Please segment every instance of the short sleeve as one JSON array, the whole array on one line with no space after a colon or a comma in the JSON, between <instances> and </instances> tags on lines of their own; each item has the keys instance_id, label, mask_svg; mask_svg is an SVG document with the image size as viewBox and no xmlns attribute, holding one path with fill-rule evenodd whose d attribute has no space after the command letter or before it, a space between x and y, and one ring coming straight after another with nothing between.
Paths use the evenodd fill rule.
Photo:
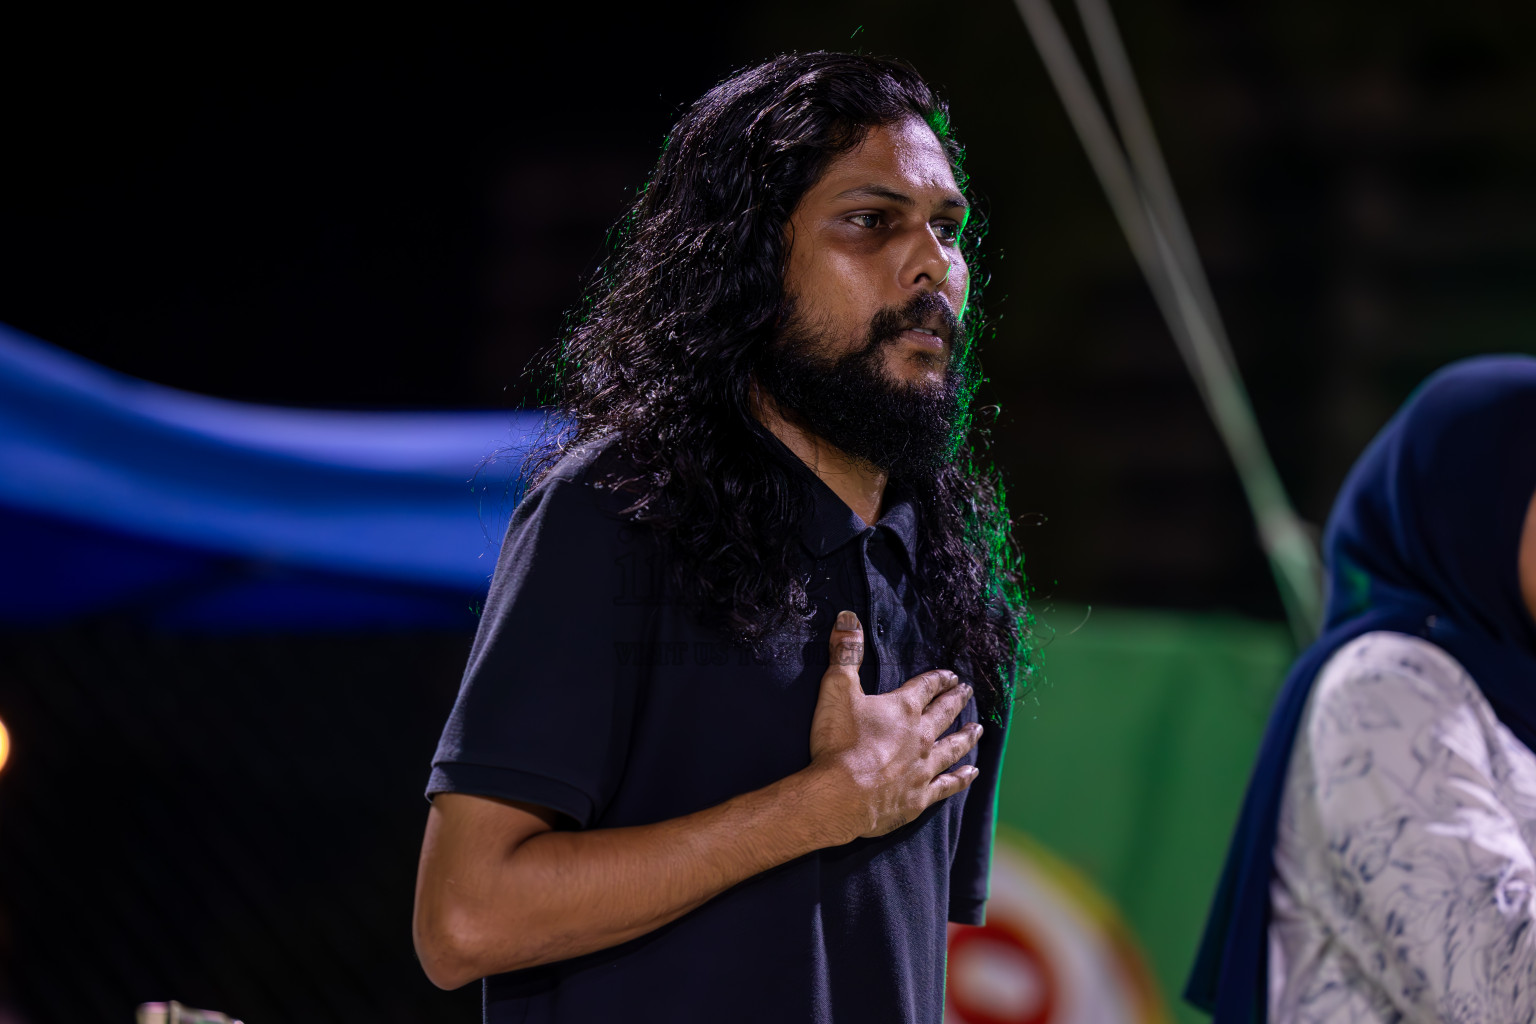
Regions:
<instances>
[{"instance_id":1,"label":"short sleeve","mask_svg":"<svg viewBox=\"0 0 1536 1024\"><path fill-rule=\"evenodd\" d=\"M633 575L648 566L647 532L612 514L579 468L561 467L519 503L508 529L460 690L437 749L427 793L461 792L538 804L562 812L584 828L592 823L613 794L622 775L641 670L619 652L645 641L647 604L635 598Z\"/></svg>"},{"instance_id":2,"label":"short sleeve","mask_svg":"<svg viewBox=\"0 0 1536 1024\"><path fill-rule=\"evenodd\" d=\"M962 815L959 842L950 870L948 920L956 924L977 925L984 923L985 907L988 896L992 850L999 786L1011 717L1010 705L1001 710L1002 724L984 722L984 732L978 744L977 777L968 789Z\"/></svg>"}]
</instances>

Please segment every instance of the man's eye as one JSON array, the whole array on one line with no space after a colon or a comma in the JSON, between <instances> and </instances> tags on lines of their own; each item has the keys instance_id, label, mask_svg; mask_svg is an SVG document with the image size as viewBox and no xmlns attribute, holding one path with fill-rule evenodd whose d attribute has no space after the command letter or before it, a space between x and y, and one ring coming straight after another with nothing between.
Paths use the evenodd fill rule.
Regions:
<instances>
[{"instance_id":1,"label":"man's eye","mask_svg":"<svg viewBox=\"0 0 1536 1024\"><path fill-rule=\"evenodd\" d=\"M934 231L939 239L947 243L954 243L958 242L961 232L960 228L958 224L949 223L934 225Z\"/></svg>"},{"instance_id":2,"label":"man's eye","mask_svg":"<svg viewBox=\"0 0 1536 1024\"><path fill-rule=\"evenodd\" d=\"M849 219L862 227L869 228L874 228L879 226L880 222L880 215L873 213L862 213L854 215Z\"/></svg>"}]
</instances>

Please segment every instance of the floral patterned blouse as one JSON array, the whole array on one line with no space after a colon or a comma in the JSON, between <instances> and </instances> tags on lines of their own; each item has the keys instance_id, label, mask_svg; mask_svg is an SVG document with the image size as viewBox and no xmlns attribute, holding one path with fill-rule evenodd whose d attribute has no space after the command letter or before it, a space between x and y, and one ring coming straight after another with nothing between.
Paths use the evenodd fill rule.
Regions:
<instances>
[{"instance_id":1,"label":"floral patterned blouse","mask_svg":"<svg viewBox=\"0 0 1536 1024\"><path fill-rule=\"evenodd\" d=\"M1285 1024L1385 1024L1389 1022L1536 1022L1536 857L1536 756L1504 727L1464 669L1438 646L1403 634L1376 631L1342 646L1319 673L1294 744L1280 812L1272 888L1269 967L1270 1021Z\"/></svg>"}]
</instances>

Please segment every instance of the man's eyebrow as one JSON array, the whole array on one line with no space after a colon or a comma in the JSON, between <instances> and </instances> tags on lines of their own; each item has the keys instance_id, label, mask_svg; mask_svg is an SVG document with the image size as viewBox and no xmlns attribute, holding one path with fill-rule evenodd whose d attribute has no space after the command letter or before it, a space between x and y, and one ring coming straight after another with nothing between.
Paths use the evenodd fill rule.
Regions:
<instances>
[{"instance_id":1,"label":"man's eyebrow","mask_svg":"<svg viewBox=\"0 0 1536 1024\"><path fill-rule=\"evenodd\" d=\"M866 184L847 189L833 197L834 201L853 199L881 199L909 207L915 205L915 201L912 197L884 186L872 184ZM951 194L943 199L939 205L943 208L955 208L965 211L969 211L969 203L962 197L956 194Z\"/></svg>"}]
</instances>

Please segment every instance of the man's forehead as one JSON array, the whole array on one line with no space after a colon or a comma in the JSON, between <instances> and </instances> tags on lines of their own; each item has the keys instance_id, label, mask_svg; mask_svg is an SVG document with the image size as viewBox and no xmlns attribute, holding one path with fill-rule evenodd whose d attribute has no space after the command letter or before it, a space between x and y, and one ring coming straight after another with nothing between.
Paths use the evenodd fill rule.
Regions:
<instances>
[{"instance_id":1,"label":"man's forehead","mask_svg":"<svg viewBox=\"0 0 1536 1024\"><path fill-rule=\"evenodd\" d=\"M842 198L891 198L890 193L931 201L941 197L963 207L967 205L961 196L947 155L933 130L915 117L894 124L872 127L856 147L832 160L814 190L824 198L836 201Z\"/></svg>"}]
</instances>

